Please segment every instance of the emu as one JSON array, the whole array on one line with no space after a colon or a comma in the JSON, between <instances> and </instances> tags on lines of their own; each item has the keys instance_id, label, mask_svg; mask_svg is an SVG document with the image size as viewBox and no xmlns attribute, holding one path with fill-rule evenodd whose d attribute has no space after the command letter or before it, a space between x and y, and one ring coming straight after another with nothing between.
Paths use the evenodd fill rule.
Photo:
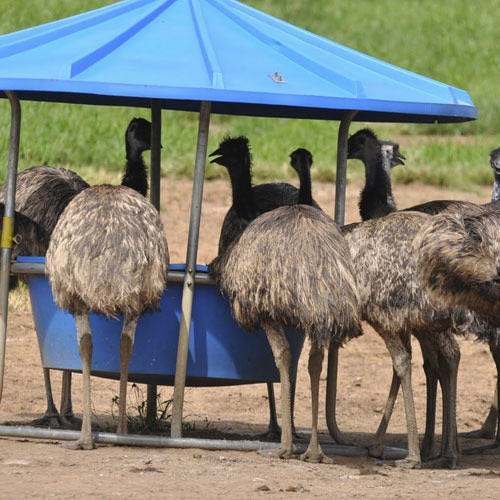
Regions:
<instances>
[{"instance_id":1,"label":"emu","mask_svg":"<svg viewBox=\"0 0 500 500\"><path fill-rule=\"evenodd\" d=\"M331 463L331 459L324 455L319 444L317 432L319 385L324 350L332 341L340 344L362 333L358 314L359 300L348 249L338 227L324 212L310 205L300 204L280 207L257 216L211 264L211 270L222 293L228 298L235 318L242 328L253 331L260 327L265 330L281 379L282 430L280 446L274 454L282 458L290 458L293 452L290 395L290 349L282 327L289 326L301 330L311 343L308 368L311 381L312 413L312 432L309 446L300 459L315 462ZM254 197L242 195L235 200L237 215L242 218L256 211ZM299 150L292 153L292 164L296 166L309 163L307 150ZM237 163L226 168L230 169L245 169L245 164ZM313 202L303 189L301 201Z\"/></svg>"},{"instance_id":2,"label":"emu","mask_svg":"<svg viewBox=\"0 0 500 500\"><path fill-rule=\"evenodd\" d=\"M222 254L255 217L283 205L291 205L304 202L304 198L307 203L319 208L316 202L312 199L311 190L310 167L312 163L312 156L307 150L301 149L296 150L290 155L292 167L297 171L300 181L299 189L287 183L269 183L252 186L251 169L252 158L247 138L243 136L226 138L219 144L219 148L209 155L213 158L211 162L220 164L228 169L231 181L233 203L225 216L221 230L218 247L218 255ZM280 436L280 429L277 422L275 406L273 383L267 384L270 415L270 420L267 432L264 436L268 439L274 439ZM295 374L291 373L292 383L292 428L295 384ZM251 203L245 202L252 199Z\"/></svg>"},{"instance_id":3,"label":"emu","mask_svg":"<svg viewBox=\"0 0 500 500\"><path fill-rule=\"evenodd\" d=\"M70 201L80 192L90 186L74 171L61 168L48 166L35 166L20 172L17 178L16 193L16 209L19 214L23 214L39 224L50 236L59 218ZM126 169L121 185L126 185L145 195L148 189L147 172L146 167L142 159L142 153L150 148L151 123L142 118L134 118L130 121L125 134L126 156ZM73 415L71 397L71 371L63 371L62 380L60 413L58 412L53 400L49 369L43 369L47 404L47 408L43 416L34 420L34 425L47 425L51 427L70 427L79 426L81 422ZM24 247L31 250L23 255L45 255L48 245L39 249L37 253L33 253L36 243L34 241ZM3 185L0 189L0 201L5 199L5 189ZM17 283L17 278L11 278L11 288Z\"/></svg>"},{"instance_id":4,"label":"emu","mask_svg":"<svg viewBox=\"0 0 500 500\"><path fill-rule=\"evenodd\" d=\"M47 253L46 266L56 304L74 315L77 332L79 351L82 362L83 382L83 415L80 439L67 445L73 449L91 449L95 447L91 429L91 415L90 375L92 352L92 335L89 320L90 311L113 317L125 315L120 344L120 377L118 433L127 433L126 410L126 398L129 360L132 354L136 325L141 314L156 309L166 284L169 260L168 247L160 217L154 206L137 192L127 187L103 185L87 188L74 198L61 216L53 232Z\"/></svg>"},{"instance_id":5,"label":"emu","mask_svg":"<svg viewBox=\"0 0 500 500\"><path fill-rule=\"evenodd\" d=\"M500 419L498 415L498 401L500 377L500 351L499 344L500 322L500 244L498 236L500 232L500 207L495 203L484 207L480 207L474 212L461 213L457 212L435 216L422 232L415 244L419 254L421 280L435 298L447 305L468 307L490 326L486 334L478 338L488 343L497 369L497 381L494 400L487 419L480 430L471 432L465 437L495 437L496 425L496 439L490 447L468 450L470 452L492 449L497 453L500 446Z\"/></svg>"}]
</instances>

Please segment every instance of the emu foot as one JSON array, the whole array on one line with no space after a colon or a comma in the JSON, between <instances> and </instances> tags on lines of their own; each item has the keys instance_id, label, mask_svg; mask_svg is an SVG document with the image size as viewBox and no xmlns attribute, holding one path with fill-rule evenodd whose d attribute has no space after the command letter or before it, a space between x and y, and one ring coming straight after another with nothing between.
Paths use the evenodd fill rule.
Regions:
<instances>
[{"instance_id":1,"label":"emu foot","mask_svg":"<svg viewBox=\"0 0 500 500\"><path fill-rule=\"evenodd\" d=\"M279 426L277 427L270 426L266 432L256 436L258 440L262 441L271 442L279 442L281 438L281 429ZM292 429L292 435L293 439L298 439L296 440L304 439L304 437L296 431L295 426Z\"/></svg>"},{"instance_id":2,"label":"emu foot","mask_svg":"<svg viewBox=\"0 0 500 500\"><path fill-rule=\"evenodd\" d=\"M291 449L280 446L280 447L274 450L259 450L259 454L263 456L273 457L278 458L285 459L289 459L294 457L293 450Z\"/></svg>"},{"instance_id":3,"label":"emu foot","mask_svg":"<svg viewBox=\"0 0 500 500\"><path fill-rule=\"evenodd\" d=\"M409 469L418 469L421 467L421 463L420 459L407 457L407 458L394 461L394 466L398 468Z\"/></svg>"},{"instance_id":4,"label":"emu foot","mask_svg":"<svg viewBox=\"0 0 500 500\"><path fill-rule=\"evenodd\" d=\"M495 429L484 428L482 426L481 428L476 430L457 434L461 437L468 439L494 439L495 437Z\"/></svg>"},{"instance_id":5,"label":"emu foot","mask_svg":"<svg viewBox=\"0 0 500 500\"><path fill-rule=\"evenodd\" d=\"M463 450L462 453L468 455L480 454L489 455L500 455L500 442L496 442L489 445L471 448Z\"/></svg>"},{"instance_id":6,"label":"emu foot","mask_svg":"<svg viewBox=\"0 0 500 500\"><path fill-rule=\"evenodd\" d=\"M456 456L453 457L439 456L425 460L424 460L421 466L426 469L456 469L458 466L458 460Z\"/></svg>"},{"instance_id":7,"label":"emu foot","mask_svg":"<svg viewBox=\"0 0 500 500\"><path fill-rule=\"evenodd\" d=\"M70 429L80 429L82 424L82 419L75 417L73 413L72 413L65 415L61 415L60 418L61 425L63 428ZM92 424L93 429L96 424Z\"/></svg>"},{"instance_id":8,"label":"emu foot","mask_svg":"<svg viewBox=\"0 0 500 500\"><path fill-rule=\"evenodd\" d=\"M300 456L300 460L307 462L316 463L333 464L334 460L324 454L321 449L308 447L306 451Z\"/></svg>"},{"instance_id":9,"label":"emu foot","mask_svg":"<svg viewBox=\"0 0 500 500\"><path fill-rule=\"evenodd\" d=\"M437 458L435 453L433 452L434 448L434 443L432 442L427 442L424 440L421 445L420 452L422 461L429 461L434 459Z\"/></svg>"},{"instance_id":10,"label":"emu foot","mask_svg":"<svg viewBox=\"0 0 500 500\"><path fill-rule=\"evenodd\" d=\"M76 450L91 450L96 448L95 443L93 438L87 439L83 439L81 438L76 441L71 441L63 443L62 446L67 449Z\"/></svg>"},{"instance_id":11,"label":"emu foot","mask_svg":"<svg viewBox=\"0 0 500 500\"><path fill-rule=\"evenodd\" d=\"M31 424L35 426L41 427L45 427L58 429L63 427L59 414L51 412L46 412L43 416L32 420Z\"/></svg>"},{"instance_id":12,"label":"emu foot","mask_svg":"<svg viewBox=\"0 0 500 500\"><path fill-rule=\"evenodd\" d=\"M370 443L369 442L367 447L368 451L368 455L371 457L378 458L382 458L383 460L384 452L384 444L379 441L374 441Z\"/></svg>"}]
</instances>

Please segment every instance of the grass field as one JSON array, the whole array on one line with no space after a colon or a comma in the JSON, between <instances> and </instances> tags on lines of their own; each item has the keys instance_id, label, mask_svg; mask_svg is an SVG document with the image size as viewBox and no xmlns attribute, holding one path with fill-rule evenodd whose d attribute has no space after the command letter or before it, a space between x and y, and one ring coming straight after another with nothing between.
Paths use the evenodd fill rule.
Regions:
<instances>
[{"instance_id":1,"label":"grass field","mask_svg":"<svg viewBox=\"0 0 500 500\"><path fill-rule=\"evenodd\" d=\"M462 189L474 189L474 185L491 184L491 174L488 164L488 152L500 145L500 69L493 64L497 58L499 0L479 0L475 3L464 0L389 0L345 2L326 0L247 0L248 4L338 42L399 66L467 90L480 111L478 121L455 125L435 125L377 124L372 126L381 138L398 138L408 159L406 167L395 172L395 180L401 182L419 181ZM149 116L149 111L144 109L99 107L25 102L23 106L20 169L35 164L54 164L74 169L93 182L118 179L124 160L123 134L132 116ZM256 181L287 178L294 174L288 166L288 154L298 146L309 148L315 157L314 179L333 180L338 122L212 116L209 149L214 148L225 134L246 134L252 143ZM39 24L112 3L108 0L17 0L5 4L0 21L0 34ZM165 111L163 115L163 174L169 176L192 175L197 122L197 114ZM0 160L0 182L4 182L10 118L8 102L0 100ZM210 165L207 170L208 178L226 175L222 168ZM360 178L363 169L353 163L348 176ZM351 130L367 125L355 123Z\"/></svg>"}]
</instances>

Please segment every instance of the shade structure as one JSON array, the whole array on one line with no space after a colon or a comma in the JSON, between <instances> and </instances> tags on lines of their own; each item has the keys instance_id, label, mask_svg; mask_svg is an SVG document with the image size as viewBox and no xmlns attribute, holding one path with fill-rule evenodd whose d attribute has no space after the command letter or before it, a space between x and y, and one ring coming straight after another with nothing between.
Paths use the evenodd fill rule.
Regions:
<instances>
[{"instance_id":1,"label":"shade structure","mask_svg":"<svg viewBox=\"0 0 500 500\"><path fill-rule=\"evenodd\" d=\"M356 121L459 122L477 118L477 112L467 92L383 62L316 35L233 0L125 0L100 9L0 37L0 89L15 91L21 99L98 104L149 106L152 99L161 99L162 108L199 111L201 101L211 101L213 113L282 117L341 119L347 110L357 110Z\"/></svg>"}]
</instances>

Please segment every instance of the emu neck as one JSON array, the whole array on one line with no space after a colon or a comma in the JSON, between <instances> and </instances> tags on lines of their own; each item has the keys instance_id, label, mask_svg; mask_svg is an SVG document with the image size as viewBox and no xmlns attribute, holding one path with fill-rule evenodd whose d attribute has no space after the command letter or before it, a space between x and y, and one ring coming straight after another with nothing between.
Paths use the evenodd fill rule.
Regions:
<instances>
[{"instance_id":1,"label":"emu neck","mask_svg":"<svg viewBox=\"0 0 500 500\"><path fill-rule=\"evenodd\" d=\"M492 202L498 203L500 200L500 175L499 175L495 173L493 189L492 198Z\"/></svg>"},{"instance_id":2,"label":"emu neck","mask_svg":"<svg viewBox=\"0 0 500 500\"><path fill-rule=\"evenodd\" d=\"M147 196L148 187L148 183L146 166L142 157L142 151L136 148L134 148L127 143L126 148L126 158L127 160L125 173L121 184L137 191L144 196Z\"/></svg>"},{"instance_id":3,"label":"emu neck","mask_svg":"<svg viewBox=\"0 0 500 500\"><path fill-rule=\"evenodd\" d=\"M232 192L233 206L238 217L248 221L252 220L256 217L256 213L253 193L251 181L251 174L249 169L228 168L232 187Z\"/></svg>"},{"instance_id":4,"label":"emu neck","mask_svg":"<svg viewBox=\"0 0 500 500\"><path fill-rule=\"evenodd\" d=\"M300 183L298 203L313 206L311 179L309 167L305 165L301 165L298 172Z\"/></svg>"},{"instance_id":5,"label":"emu neck","mask_svg":"<svg viewBox=\"0 0 500 500\"><path fill-rule=\"evenodd\" d=\"M391 180L389 175L384 168L382 156L380 151L369 160L365 162L365 185L362 191L359 206L362 220L366 220L383 216L396 210L396 208L392 194Z\"/></svg>"}]
</instances>

